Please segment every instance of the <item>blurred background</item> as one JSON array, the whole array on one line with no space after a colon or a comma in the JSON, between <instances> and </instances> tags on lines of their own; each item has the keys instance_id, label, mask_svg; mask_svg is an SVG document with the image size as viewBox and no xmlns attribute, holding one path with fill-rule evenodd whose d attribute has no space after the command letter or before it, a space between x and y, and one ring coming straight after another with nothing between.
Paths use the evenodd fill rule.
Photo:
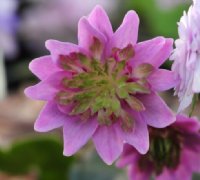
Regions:
<instances>
[{"instance_id":1,"label":"blurred background","mask_svg":"<svg viewBox=\"0 0 200 180\"><path fill-rule=\"evenodd\" d=\"M89 0L0 0L0 180L59 180L65 179L70 180L88 180L92 179L99 180L126 180L127 178L125 171L116 169L114 166L107 167L98 157L91 143L87 145L77 154L73 157L68 158L63 156L62 134L61 130L57 130L44 134L38 133L33 131L33 124L39 112L43 105L43 102L33 101L25 97L23 92L24 88L38 81L28 69L29 62L34 58L48 54L44 46L44 42L48 39L55 39L63 41L77 42L77 24L80 17L89 13L96 4L100 4L106 9L115 30L120 24L124 15L128 10L132 9L136 10L140 17L140 22L139 41L146 40L156 36L163 36L177 38L177 23L182 15L184 10L187 10L192 0ZM174 92L167 92L169 93L161 94L168 104L176 111L178 100L172 96ZM164 66L164 68L170 68L171 63L169 60ZM198 179L197 175L194 179ZM200 117L198 113L195 114Z\"/></svg>"}]
</instances>

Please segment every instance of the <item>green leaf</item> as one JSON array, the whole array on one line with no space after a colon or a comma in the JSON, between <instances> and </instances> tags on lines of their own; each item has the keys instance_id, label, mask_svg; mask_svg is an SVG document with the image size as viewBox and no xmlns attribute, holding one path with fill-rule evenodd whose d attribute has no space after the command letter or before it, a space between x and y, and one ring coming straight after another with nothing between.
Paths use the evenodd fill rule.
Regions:
<instances>
[{"instance_id":1,"label":"green leaf","mask_svg":"<svg viewBox=\"0 0 200 180\"><path fill-rule=\"evenodd\" d=\"M29 139L25 141L16 143L12 145L10 149L6 151L0 151L0 171L10 174L15 175L21 175L26 174L33 170L37 169L38 171L39 180L44 180L65 179L67 178L66 173L69 172L69 169L73 162L73 157L68 158L64 157L62 153L63 149L62 145L58 141L48 138L37 138L39 139L33 138L35 139Z\"/></svg>"}]
</instances>

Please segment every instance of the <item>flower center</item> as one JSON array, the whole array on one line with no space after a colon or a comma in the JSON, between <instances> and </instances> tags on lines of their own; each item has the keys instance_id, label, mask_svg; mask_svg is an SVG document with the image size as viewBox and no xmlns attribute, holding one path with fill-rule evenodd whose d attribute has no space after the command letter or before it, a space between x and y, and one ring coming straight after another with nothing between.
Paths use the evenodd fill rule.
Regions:
<instances>
[{"instance_id":1,"label":"flower center","mask_svg":"<svg viewBox=\"0 0 200 180\"><path fill-rule=\"evenodd\" d=\"M149 167L145 167L146 161L147 161L152 164L153 164L153 168L158 175L162 173L163 169L166 167L169 169L173 169L177 167L179 163L182 143L182 138L180 134L175 130L171 128L167 128L160 130L156 130L154 129L150 132L152 133L149 152L144 156L140 158L139 165L142 170Z\"/></svg>"},{"instance_id":2,"label":"flower center","mask_svg":"<svg viewBox=\"0 0 200 180\"><path fill-rule=\"evenodd\" d=\"M134 56L134 50L131 44L123 49L114 48L113 51L112 56L103 62L100 59L102 51L102 47L98 39L94 38L94 42L91 48L90 48L93 53L92 58L80 53L72 53L68 56L60 55L60 66L66 70L71 71L73 75L71 79L65 77L62 81L62 84L65 88L65 90L58 93L57 96L58 103L62 105L67 105L71 104L73 107L69 115L78 115L83 119L88 119L88 117L96 115L100 125L109 125L120 120L122 128L126 131L133 129L134 120L126 110L126 107L130 108L136 111L143 111L145 108L140 100L135 95L139 93L146 94L150 93L150 92L146 78L154 68L149 64L142 64L133 70L128 64L129 59Z\"/></svg>"}]
</instances>

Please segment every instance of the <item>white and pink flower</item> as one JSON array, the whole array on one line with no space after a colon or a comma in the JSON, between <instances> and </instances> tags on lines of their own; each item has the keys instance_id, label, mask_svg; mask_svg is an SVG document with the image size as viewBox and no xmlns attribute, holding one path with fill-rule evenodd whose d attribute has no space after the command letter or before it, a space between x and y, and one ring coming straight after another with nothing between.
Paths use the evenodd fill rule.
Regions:
<instances>
[{"instance_id":1,"label":"white and pink flower","mask_svg":"<svg viewBox=\"0 0 200 180\"><path fill-rule=\"evenodd\" d=\"M184 12L184 14L181 18L179 24L178 22L179 28L179 39L175 41L176 49L175 49L171 58L174 62L172 68L172 69L180 79L180 83L177 85L175 89L180 101L180 104L178 112L182 111L189 106L192 102L193 97L195 93L199 93L200 91L200 1L198 0L194 0L194 4L190 7L188 13Z\"/></svg>"}]
</instances>

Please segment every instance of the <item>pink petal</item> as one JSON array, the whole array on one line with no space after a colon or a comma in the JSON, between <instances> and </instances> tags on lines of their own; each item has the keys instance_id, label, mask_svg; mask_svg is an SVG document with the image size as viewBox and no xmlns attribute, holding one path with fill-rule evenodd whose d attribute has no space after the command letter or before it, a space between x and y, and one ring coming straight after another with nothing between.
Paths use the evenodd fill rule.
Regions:
<instances>
[{"instance_id":1,"label":"pink petal","mask_svg":"<svg viewBox=\"0 0 200 180\"><path fill-rule=\"evenodd\" d=\"M35 74L39 79L43 80L47 78L49 76L57 71L61 70L52 62L51 56L42 56L44 57L37 58L31 61L30 65L29 63L29 68L33 74Z\"/></svg>"},{"instance_id":2,"label":"pink petal","mask_svg":"<svg viewBox=\"0 0 200 180\"><path fill-rule=\"evenodd\" d=\"M175 180L175 176L174 171L171 171L167 169L164 169L160 175L156 177L156 180Z\"/></svg>"},{"instance_id":3,"label":"pink petal","mask_svg":"<svg viewBox=\"0 0 200 180\"><path fill-rule=\"evenodd\" d=\"M152 173L151 169L150 171L151 167L149 169L145 170L140 170L138 164L134 163L135 164L131 164L133 165L129 167L128 171L128 175L130 180L149 180L151 176L151 171ZM167 179L162 179L165 180Z\"/></svg>"},{"instance_id":4,"label":"pink petal","mask_svg":"<svg viewBox=\"0 0 200 180\"><path fill-rule=\"evenodd\" d=\"M61 127L64 123L64 122L67 118L67 116L63 114L58 110L57 105L53 102L48 102L40 113L39 116L36 121L34 125L34 129L37 131L42 132L46 132L56 128Z\"/></svg>"},{"instance_id":5,"label":"pink petal","mask_svg":"<svg viewBox=\"0 0 200 180\"><path fill-rule=\"evenodd\" d=\"M189 149L185 147L184 148L182 152L181 159L181 166L183 166L182 168L184 167L191 176L193 174L191 173L197 172L195 173L200 172L200 158L199 154L200 152L198 151L196 152ZM181 174L180 170L178 174L177 172L177 174L181 175L180 172ZM178 168L180 169L180 167Z\"/></svg>"},{"instance_id":6,"label":"pink petal","mask_svg":"<svg viewBox=\"0 0 200 180\"><path fill-rule=\"evenodd\" d=\"M64 135L64 155L69 156L73 155L75 153L84 145L85 145L90 138L94 133L98 125L97 121L94 119L88 119L87 122L81 120L76 118L77 119L71 118L73 119L69 119L66 121L65 122L63 131Z\"/></svg>"},{"instance_id":7,"label":"pink petal","mask_svg":"<svg viewBox=\"0 0 200 180\"><path fill-rule=\"evenodd\" d=\"M116 166L120 168L122 168L128 165L135 164L137 164L138 159L140 156L140 154L136 151L134 147L128 144L124 144L123 151L123 153L121 155L119 160L117 161Z\"/></svg>"},{"instance_id":8,"label":"pink petal","mask_svg":"<svg viewBox=\"0 0 200 180\"><path fill-rule=\"evenodd\" d=\"M104 35L96 29L90 25L90 24L86 18L84 17L80 19L78 26L78 38L80 47L81 47L88 51L89 53L90 47L93 43L93 39L94 37L98 39L103 45L104 46L105 46L105 42L106 40Z\"/></svg>"},{"instance_id":9,"label":"pink petal","mask_svg":"<svg viewBox=\"0 0 200 180\"><path fill-rule=\"evenodd\" d=\"M127 132L123 131L121 127L118 127L119 134L120 134L126 143L132 145L136 149L142 154L148 153L147 152L149 148L149 136L147 127L146 123L141 117L139 114L133 111L129 111L129 113L133 118L134 122L134 126L132 131L131 132Z\"/></svg>"},{"instance_id":10,"label":"pink petal","mask_svg":"<svg viewBox=\"0 0 200 180\"><path fill-rule=\"evenodd\" d=\"M106 126L103 126L99 127L93 136L93 141L95 145L97 151L100 156L106 164L110 165L118 158L121 153L123 149L123 144L122 140L118 135L116 131L116 128L112 126L108 127Z\"/></svg>"},{"instance_id":11,"label":"pink petal","mask_svg":"<svg viewBox=\"0 0 200 180\"><path fill-rule=\"evenodd\" d=\"M171 52L173 48L173 39L166 38L162 37L156 37L156 38L146 41L136 44L134 48L135 48L135 55L131 61L130 62L131 65L134 66L134 67L140 65L138 64L147 63L151 64L155 67L158 67L163 64L170 55Z\"/></svg>"},{"instance_id":12,"label":"pink petal","mask_svg":"<svg viewBox=\"0 0 200 180\"><path fill-rule=\"evenodd\" d=\"M116 31L110 41L109 44L108 48L110 48L107 50L107 54L109 57L111 50L112 52L112 48L116 47L121 49L126 47L129 44L135 45L137 41L138 36L139 18L135 11L129 11L125 16L123 21L121 25Z\"/></svg>"},{"instance_id":13,"label":"pink petal","mask_svg":"<svg viewBox=\"0 0 200 180\"><path fill-rule=\"evenodd\" d=\"M56 93L58 93L60 89L61 91L62 86L61 81L64 77L68 77L68 79L71 75L70 73L62 71L59 71L49 76L47 79L43 80L37 84L33 86L31 86L25 89L24 94L25 92L26 96L32 99L43 100L53 100L55 97Z\"/></svg>"},{"instance_id":14,"label":"pink petal","mask_svg":"<svg viewBox=\"0 0 200 180\"><path fill-rule=\"evenodd\" d=\"M152 90L155 91L164 91L170 89L174 87L178 84L179 80L176 77L174 73L174 72L167 70L161 69L159 69L154 72L148 77L148 81L151 85Z\"/></svg>"},{"instance_id":15,"label":"pink petal","mask_svg":"<svg viewBox=\"0 0 200 180\"><path fill-rule=\"evenodd\" d=\"M138 97L145 107L145 111L141 112L141 115L148 125L158 128L163 128L173 123L176 119L173 113L161 98L156 93L152 93L149 95L144 95L138 96Z\"/></svg>"},{"instance_id":16,"label":"pink petal","mask_svg":"<svg viewBox=\"0 0 200 180\"><path fill-rule=\"evenodd\" d=\"M182 130L186 132L189 132L194 133L199 131L200 129L200 123L198 119L196 118L190 118L185 115L183 115L179 114L178 116L177 114L176 123L175 122L174 126L177 127Z\"/></svg>"},{"instance_id":17,"label":"pink petal","mask_svg":"<svg viewBox=\"0 0 200 180\"><path fill-rule=\"evenodd\" d=\"M156 177L156 180L183 180L181 179L187 180L191 180L192 178L192 172L189 171L186 167L181 165L181 166L177 168L179 169L174 169L168 170L170 169L165 169L160 175Z\"/></svg>"},{"instance_id":18,"label":"pink petal","mask_svg":"<svg viewBox=\"0 0 200 180\"><path fill-rule=\"evenodd\" d=\"M113 32L111 24L109 19L106 13L102 7L98 5L94 8L94 9L90 14L88 18L89 23L95 28L99 31L104 34L107 39L108 39L112 36Z\"/></svg>"},{"instance_id":19,"label":"pink petal","mask_svg":"<svg viewBox=\"0 0 200 180\"><path fill-rule=\"evenodd\" d=\"M75 52L79 52L81 51L79 47L76 45L71 43L56 41L58 40L47 40L45 43L46 48L50 51L52 58L53 61L56 62L58 58L59 55L69 55L71 53Z\"/></svg>"},{"instance_id":20,"label":"pink petal","mask_svg":"<svg viewBox=\"0 0 200 180\"><path fill-rule=\"evenodd\" d=\"M58 108L62 113L66 114L70 114L72 111L74 107L74 104L70 104L64 105L58 104Z\"/></svg>"},{"instance_id":21,"label":"pink petal","mask_svg":"<svg viewBox=\"0 0 200 180\"><path fill-rule=\"evenodd\" d=\"M135 163L137 162L138 158L137 154L133 154L135 153L131 154L130 154L126 156L120 158L117 162L116 166L120 168L123 168L130 164Z\"/></svg>"}]
</instances>

